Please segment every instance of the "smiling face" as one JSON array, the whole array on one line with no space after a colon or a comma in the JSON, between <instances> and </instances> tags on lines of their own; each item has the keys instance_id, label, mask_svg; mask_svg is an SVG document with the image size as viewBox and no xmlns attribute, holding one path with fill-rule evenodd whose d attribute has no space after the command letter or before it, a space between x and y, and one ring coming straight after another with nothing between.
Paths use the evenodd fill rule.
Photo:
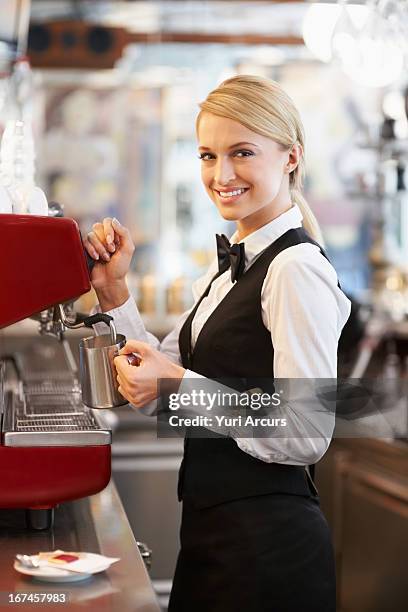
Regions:
<instances>
[{"instance_id":1,"label":"smiling face","mask_svg":"<svg viewBox=\"0 0 408 612\"><path fill-rule=\"evenodd\" d=\"M202 179L207 192L224 219L236 221L240 239L264 225L291 207L289 188L289 172L296 167L300 153L299 146L294 146L290 152L271 139L255 133L236 121L206 112L202 112L198 123L198 144L202 167L201 172Z\"/></svg>"}]
</instances>

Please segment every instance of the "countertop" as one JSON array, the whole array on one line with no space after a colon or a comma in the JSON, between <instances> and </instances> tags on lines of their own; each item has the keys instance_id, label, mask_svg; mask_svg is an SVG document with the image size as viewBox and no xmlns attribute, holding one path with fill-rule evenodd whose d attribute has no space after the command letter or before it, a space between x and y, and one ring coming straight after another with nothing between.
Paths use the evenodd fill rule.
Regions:
<instances>
[{"instance_id":1,"label":"countertop","mask_svg":"<svg viewBox=\"0 0 408 612\"><path fill-rule=\"evenodd\" d=\"M67 593L69 604L16 604L7 606L7 609L68 610L96 610L100 612L159 612L160 609L146 569L113 482L111 482L105 490L94 496L62 504L55 511L54 527L47 532L32 532L25 528L24 510L0 510L0 610L6 605L8 593ZM94 552L122 559L107 570L84 581L71 583L53 583L41 582L19 574L13 567L15 553L35 554L40 551L56 550Z\"/></svg>"}]
</instances>

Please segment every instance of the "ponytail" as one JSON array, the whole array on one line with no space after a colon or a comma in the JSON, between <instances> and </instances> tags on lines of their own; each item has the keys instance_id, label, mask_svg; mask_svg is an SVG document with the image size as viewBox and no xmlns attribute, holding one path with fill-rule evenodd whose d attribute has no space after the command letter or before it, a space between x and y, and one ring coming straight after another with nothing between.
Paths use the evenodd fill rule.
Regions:
<instances>
[{"instance_id":1,"label":"ponytail","mask_svg":"<svg viewBox=\"0 0 408 612\"><path fill-rule=\"evenodd\" d=\"M296 189L291 189L291 195L292 203L297 205L302 213L303 219L303 226L307 233L317 242L324 248L324 242L321 230L319 225L313 213L306 200L300 191Z\"/></svg>"}]
</instances>

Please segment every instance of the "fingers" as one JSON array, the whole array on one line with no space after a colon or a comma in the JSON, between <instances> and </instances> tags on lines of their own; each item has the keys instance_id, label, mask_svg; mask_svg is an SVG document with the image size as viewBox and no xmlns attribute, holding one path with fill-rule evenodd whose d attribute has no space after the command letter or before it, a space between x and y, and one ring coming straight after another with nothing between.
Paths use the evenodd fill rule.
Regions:
<instances>
[{"instance_id":1,"label":"fingers","mask_svg":"<svg viewBox=\"0 0 408 612\"><path fill-rule=\"evenodd\" d=\"M126 341L126 345L119 351L119 355L124 355L135 352L139 354L142 358L147 356L147 355L153 348L147 343L132 339Z\"/></svg>"},{"instance_id":2,"label":"fingers","mask_svg":"<svg viewBox=\"0 0 408 612\"><path fill-rule=\"evenodd\" d=\"M157 385L155 382L143 380L138 382L137 384L131 382L122 375L118 374L117 377L119 393L129 401L134 407L141 408L158 397Z\"/></svg>"},{"instance_id":3,"label":"fingers","mask_svg":"<svg viewBox=\"0 0 408 612\"><path fill-rule=\"evenodd\" d=\"M134 394L126 389L119 385L118 388L119 393L133 406L137 408L141 408L145 406L149 401L149 399L145 400L143 396L139 396L138 394Z\"/></svg>"},{"instance_id":4,"label":"fingers","mask_svg":"<svg viewBox=\"0 0 408 612\"><path fill-rule=\"evenodd\" d=\"M99 260L99 254L86 237L83 242L84 247L88 253L93 259L98 260Z\"/></svg>"},{"instance_id":5,"label":"fingers","mask_svg":"<svg viewBox=\"0 0 408 612\"><path fill-rule=\"evenodd\" d=\"M107 250L111 252L112 253L114 253L116 249L115 244L114 237L115 239L115 232L112 226L112 219L110 218L105 218L103 221L103 229L107 246Z\"/></svg>"},{"instance_id":6,"label":"fingers","mask_svg":"<svg viewBox=\"0 0 408 612\"><path fill-rule=\"evenodd\" d=\"M121 355L114 358L114 365L116 369L117 375L127 382L125 386L132 388L136 386L141 375L140 372L140 366L142 362L140 360L138 367L129 363L126 355ZM136 373L135 370L139 370Z\"/></svg>"},{"instance_id":7,"label":"fingers","mask_svg":"<svg viewBox=\"0 0 408 612\"><path fill-rule=\"evenodd\" d=\"M126 227L122 226L116 218L107 217L100 223L95 223L92 228L92 231L87 234L87 241L90 247L86 249L93 258L100 258L109 263L112 255L116 252L118 246L126 253L131 256L134 250L134 245L129 231Z\"/></svg>"},{"instance_id":8,"label":"fingers","mask_svg":"<svg viewBox=\"0 0 408 612\"><path fill-rule=\"evenodd\" d=\"M122 372L122 364L124 367L125 362L120 360L124 360L127 359L123 356L115 358L115 364L117 371L118 390L120 394L124 397L131 403L137 407L143 406L145 402L143 401L144 395L140 391L140 385L138 385L136 381L131 380L126 374Z\"/></svg>"},{"instance_id":9,"label":"fingers","mask_svg":"<svg viewBox=\"0 0 408 612\"><path fill-rule=\"evenodd\" d=\"M123 383L119 382L119 378L118 376L118 381L119 383L118 388L119 393L129 402L137 407L139 407L137 402L137 398L135 396Z\"/></svg>"},{"instance_id":10,"label":"fingers","mask_svg":"<svg viewBox=\"0 0 408 612\"><path fill-rule=\"evenodd\" d=\"M120 224L120 223L116 218L112 218L112 225L114 229L115 233L119 239L120 247L131 255L133 252L135 247L130 233L129 229Z\"/></svg>"},{"instance_id":11,"label":"fingers","mask_svg":"<svg viewBox=\"0 0 408 612\"><path fill-rule=\"evenodd\" d=\"M105 242L104 226L100 223L95 223L93 227L92 231L88 233L87 238L88 241L91 245L100 258L107 262L110 261L110 255L107 249L107 246Z\"/></svg>"},{"instance_id":12,"label":"fingers","mask_svg":"<svg viewBox=\"0 0 408 612\"><path fill-rule=\"evenodd\" d=\"M127 376L126 369L127 371L129 367L131 367L127 360L126 356L124 355L120 355L114 358L114 364L116 369L118 373L118 375L122 376L126 378Z\"/></svg>"},{"instance_id":13,"label":"fingers","mask_svg":"<svg viewBox=\"0 0 408 612\"><path fill-rule=\"evenodd\" d=\"M126 238L130 238L130 233L128 229L122 225L121 224L116 218L112 218L112 225L114 229L115 232L121 237Z\"/></svg>"}]
</instances>

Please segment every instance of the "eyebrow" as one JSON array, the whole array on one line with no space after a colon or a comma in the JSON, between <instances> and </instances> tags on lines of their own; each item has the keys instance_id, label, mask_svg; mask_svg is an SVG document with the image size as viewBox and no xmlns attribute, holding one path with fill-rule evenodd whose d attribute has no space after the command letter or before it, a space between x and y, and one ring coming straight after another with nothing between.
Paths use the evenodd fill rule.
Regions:
<instances>
[{"instance_id":1,"label":"eyebrow","mask_svg":"<svg viewBox=\"0 0 408 612\"><path fill-rule=\"evenodd\" d=\"M255 147L255 148L259 148L259 146L254 143L246 142L238 142L228 147L228 149L232 149L237 147L245 145L249 145ZM204 150L208 150L206 151L212 150L208 147L203 146L199 146L198 148Z\"/></svg>"}]
</instances>

